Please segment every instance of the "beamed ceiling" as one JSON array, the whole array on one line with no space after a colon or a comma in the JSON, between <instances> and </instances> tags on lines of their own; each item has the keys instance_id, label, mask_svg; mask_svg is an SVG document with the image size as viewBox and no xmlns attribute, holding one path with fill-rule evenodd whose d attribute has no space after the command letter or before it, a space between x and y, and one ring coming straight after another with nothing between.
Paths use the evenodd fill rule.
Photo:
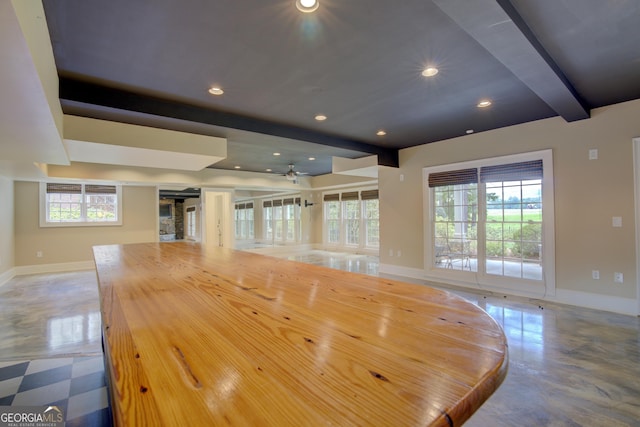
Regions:
<instances>
[{"instance_id":1,"label":"beamed ceiling","mask_svg":"<svg viewBox=\"0 0 640 427\"><path fill-rule=\"evenodd\" d=\"M331 156L358 158L375 154L380 165L397 166L399 149L556 116L569 122L588 119L593 108L640 98L640 1L632 0L404 0L398 2L375 0L322 0L315 14L300 13L292 0L43 0L60 83L60 97L64 113L228 138L227 158L209 167L285 173L290 162L300 171L314 176L331 172ZM437 67L439 73L429 78L421 74L426 67ZM214 85L224 89L224 95L212 96L207 90ZM493 103L485 108L476 107L484 99ZM319 113L328 117L324 122L313 119Z\"/></svg>"}]
</instances>

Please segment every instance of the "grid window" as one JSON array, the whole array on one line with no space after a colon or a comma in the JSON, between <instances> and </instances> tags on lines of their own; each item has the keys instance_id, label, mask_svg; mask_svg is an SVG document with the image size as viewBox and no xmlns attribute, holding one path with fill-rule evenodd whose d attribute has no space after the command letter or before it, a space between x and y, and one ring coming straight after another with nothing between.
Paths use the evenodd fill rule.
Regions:
<instances>
[{"instance_id":1,"label":"grid window","mask_svg":"<svg viewBox=\"0 0 640 427\"><path fill-rule=\"evenodd\" d=\"M323 198L324 230L324 242L329 245L378 250L380 245L380 231L378 189L373 190L353 191L325 194Z\"/></svg>"},{"instance_id":2,"label":"grid window","mask_svg":"<svg viewBox=\"0 0 640 427\"><path fill-rule=\"evenodd\" d=\"M192 238L196 236L196 211L195 207L188 207L187 210L187 236L192 237Z\"/></svg>"},{"instance_id":3,"label":"grid window","mask_svg":"<svg viewBox=\"0 0 640 427\"><path fill-rule=\"evenodd\" d=\"M325 210L327 233L327 242L331 244L336 244L340 243L340 220L341 216L340 203L339 201L332 201L328 202L325 202Z\"/></svg>"},{"instance_id":4,"label":"grid window","mask_svg":"<svg viewBox=\"0 0 640 427\"><path fill-rule=\"evenodd\" d=\"M47 193L47 222L78 222L82 221L82 194L62 193Z\"/></svg>"},{"instance_id":5,"label":"grid window","mask_svg":"<svg viewBox=\"0 0 640 427\"><path fill-rule=\"evenodd\" d=\"M273 211L274 209L274 223L275 237L274 235L275 240L279 241L283 241L283 211L282 206L274 206Z\"/></svg>"},{"instance_id":6,"label":"grid window","mask_svg":"<svg viewBox=\"0 0 640 427\"><path fill-rule=\"evenodd\" d=\"M263 218L264 222L263 233L263 238L267 241L274 243L280 243L299 242L301 239L301 218L300 197L289 197L282 199L267 200L263 202Z\"/></svg>"},{"instance_id":7,"label":"grid window","mask_svg":"<svg viewBox=\"0 0 640 427\"><path fill-rule=\"evenodd\" d=\"M432 246L430 250L432 266L438 269L448 269L477 273L488 281L520 279L541 283L545 280L545 266L552 266L553 260L543 260L543 248L545 244L545 226L553 230L553 209L543 209L543 202L552 204L552 188L546 188L550 195L543 199L543 182L551 182L552 168L543 166L552 164L550 151L539 154L523 155L517 159L531 159L500 164L500 160L471 162L455 166L473 166L463 169L447 170L439 167L428 173L428 179ZM552 245L553 233L547 232L548 245Z\"/></svg>"},{"instance_id":8,"label":"grid window","mask_svg":"<svg viewBox=\"0 0 640 427\"><path fill-rule=\"evenodd\" d=\"M42 202L41 207L41 226L88 225L117 225L121 224L120 214L121 210L121 191L119 186L111 185L52 183L42 183L40 189Z\"/></svg>"},{"instance_id":9,"label":"grid window","mask_svg":"<svg viewBox=\"0 0 640 427\"><path fill-rule=\"evenodd\" d=\"M254 224L253 220L254 218L253 203L242 203L235 205L235 235L236 239L253 239L254 235Z\"/></svg>"},{"instance_id":10,"label":"grid window","mask_svg":"<svg viewBox=\"0 0 640 427\"><path fill-rule=\"evenodd\" d=\"M477 249L477 184L452 185L434 187L434 225L435 247L434 254L436 266L441 267L462 270L477 271L477 263L470 261L476 257Z\"/></svg>"},{"instance_id":11,"label":"grid window","mask_svg":"<svg viewBox=\"0 0 640 427\"><path fill-rule=\"evenodd\" d=\"M351 246L358 245L360 241L360 225L361 221L360 214L360 200L349 200L343 202L344 218L345 244Z\"/></svg>"},{"instance_id":12,"label":"grid window","mask_svg":"<svg viewBox=\"0 0 640 427\"><path fill-rule=\"evenodd\" d=\"M264 234L264 238L270 242L273 238L273 209L269 201L269 205L263 208L264 228L263 226Z\"/></svg>"},{"instance_id":13,"label":"grid window","mask_svg":"<svg viewBox=\"0 0 640 427\"><path fill-rule=\"evenodd\" d=\"M542 279L541 259L542 237L542 184L539 180L511 181L491 182L486 184L486 259L486 272L490 274L539 280Z\"/></svg>"},{"instance_id":14,"label":"grid window","mask_svg":"<svg viewBox=\"0 0 640 427\"><path fill-rule=\"evenodd\" d=\"M377 199L363 201L365 216L365 232L366 246L378 248L379 246L379 200Z\"/></svg>"},{"instance_id":15,"label":"grid window","mask_svg":"<svg viewBox=\"0 0 640 427\"><path fill-rule=\"evenodd\" d=\"M286 230L286 237L285 235L287 241L296 241L296 207L298 206L289 204L284 206L285 210Z\"/></svg>"}]
</instances>

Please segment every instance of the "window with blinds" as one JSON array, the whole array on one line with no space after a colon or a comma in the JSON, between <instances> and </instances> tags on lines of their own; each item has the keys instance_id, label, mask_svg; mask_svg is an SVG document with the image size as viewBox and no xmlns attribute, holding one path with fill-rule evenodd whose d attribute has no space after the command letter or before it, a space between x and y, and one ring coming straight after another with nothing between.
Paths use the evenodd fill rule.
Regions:
<instances>
[{"instance_id":1,"label":"window with blinds","mask_svg":"<svg viewBox=\"0 0 640 427\"><path fill-rule=\"evenodd\" d=\"M287 243L300 242L302 238L301 217L301 197L293 195L284 197L280 199L263 200L262 218L263 216L263 238L267 241L274 243Z\"/></svg>"},{"instance_id":2,"label":"window with blinds","mask_svg":"<svg viewBox=\"0 0 640 427\"><path fill-rule=\"evenodd\" d=\"M519 161L501 162L499 158L454 165L449 169L443 166L425 169L425 185L430 208L428 214L431 225L427 232L430 243L430 265L437 271L459 271L472 273L475 281L479 277L487 277L488 282L500 277L510 280L541 283L545 280L545 267L553 266L553 260L543 258L543 248L553 244L553 186L544 184L550 182L553 174L551 150L511 156L506 159ZM468 164L473 167L460 167Z\"/></svg>"},{"instance_id":3,"label":"window with blinds","mask_svg":"<svg viewBox=\"0 0 640 427\"><path fill-rule=\"evenodd\" d=\"M73 183L44 183L40 185L41 201L41 207L40 222L41 226L88 225L121 225L121 187L117 185Z\"/></svg>"},{"instance_id":4,"label":"window with blinds","mask_svg":"<svg viewBox=\"0 0 640 427\"><path fill-rule=\"evenodd\" d=\"M254 239L254 215L253 202L249 202L247 203L239 203L235 205L235 238L241 240Z\"/></svg>"},{"instance_id":5,"label":"window with blinds","mask_svg":"<svg viewBox=\"0 0 640 427\"><path fill-rule=\"evenodd\" d=\"M323 213L324 217L323 226L324 242L328 245L377 250L379 246L379 214L378 189L366 189L361 190L351 190L339 192L331 192L323 194Z\"/></svg>"}]
</instances>

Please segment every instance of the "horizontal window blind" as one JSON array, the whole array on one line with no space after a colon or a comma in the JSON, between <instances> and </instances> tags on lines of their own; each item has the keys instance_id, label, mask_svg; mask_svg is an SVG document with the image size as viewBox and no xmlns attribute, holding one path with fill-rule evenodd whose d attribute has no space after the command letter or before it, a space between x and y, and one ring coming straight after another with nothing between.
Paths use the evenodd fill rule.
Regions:
<instances>
[{"instance_id":1,"label":"horizontal window blind","mask_svg":"<svg viewBox=\"0 0 640 427\"><path fill-rule=\"evenodd\" d=\"M273 200L273 206L276 207L282 206L282 200Z\"/></svg>"},{"instance_id":2,"label":"horizontal window blind","mask_svg":"<svg viewBox=\"0 0 640 427\"><path fill-rule=\"evenodd\" d=\"M345 201L354 200L358 200L358 192L356 191L352 192L346 192L341 194L341 200Z\"/></svg>"},{"instance_id":3,"label":"horizontal window blind","mask_svg":"<svg viewBox=\"0 0 640 427\"><path fill-rule=\"evenodd\" d=\"M300 205L301 203L301 199L300 197L296 197L295 199L295 203L296 205Z\"/></svg>"},{"instance_id":4,"label":"horizontal window blind","mask_svg":"<svg viewBox=\"0 0 640 427\"><path fill-rule=\"evenodd\" d=\"M541 179L543 176L543 163L541 159L531 161L508 164L481 167L480 172L480 182L484 183L489 182L515 181Z\"/></svg>"},{"instance_id":5,"label":"horizontal window blind","mask_svg":"<svg viewBox=\"0 0 640 427\"><path fill-rule=\"evenodd\" d=\"M91 185L87 184L86 186L85 184L85 194L116 194L116 187L112 185Z\"/></svg>"},{"instance_id":6,"label":"horizontal window blind","mask_svg":"<svg viewBox=\"0 0 640 427\"><path fill-rule=\"evenodd\" d=\"M282 201L283 205L293 205L294 203L294 198L287 198Z\"/></svg>"},{"instance_id":7,"label":"horizontal window blind","mask_svg":"<svg viewBox=\"0 0 640 427\"><path fill-rule=\"evenodd\" d=\"M360 191L360 199L363 200L370 200L377 199L379 198L379 194L377 189L375 190Z\"/></svg>"},{"instance_id":8,"label":"horizontal window blind","mask_svg":"<svg viewBox=\"0 0 640 427\"><path fill-rule=\"evenodd\" d=\"M428 182L429 187L435 187L453 185L458 185L476 183L478 182L478 172L476 168L471 168L467 169L464 169L433 173L429 173Z\"/></svg>"},{"instance_id":9,"label":"horizontal window blind","mask_svg":"<svg viewBox=\"0 0 640 427\"><path fill-rule=\"evenodd\" d=\"M263 207L272 207L272 201L264 201L263 203Z\"/></svg>"},{"instance_id":10,"label":"horizontal window blind","mask_svg":"<svg viewBox=\"0 0 640 427\"><path fill-rule=\"evenodd\" d=\"M195 206L190 206L192 207L187 207L186 211L189 212L194 212L196 210Z\"/></svg>"},{"instance_id":11,"label":"horizontal window blind","mask_svg":"<svg viewBox=\"0 0 640 427\"><path fill-rule=\"evenodd\" d=\"M339 201L340 199L340 194L338 193L334 193L336 194L325 194L323 199L325 202L330 201Z\"/></svg>"},{"instance_id":12,"label":"horizontal window blind","mask_svg":"<svg viewBox=\"0 0 640 427\"><path fill-rule=\"evenodd\" d=\"M77 194L82 194L82 184L74 184L52 183L47 183L46 190L47 193L54 193Z\"/></svg>"},{"instance_id":13,"label":"horizontal window blind","mask_svg":"<svg viewBox=\"0 0 640 427\"><path fill-rule=\"evenodd\" d=\"M246 209L253 209L253 202L249 202L251 203L246 203Z\"/></svg>"},{"instance_id":14,"label":"horizontal window blind","mask_svg":"<svg viewBox=\"0 0 640 427\"><path fill-rule=\"evenodd\" d=\"M236 207L237 210L244 209L246 208L246 204L237 204Z\"/></svg>"}]
</instances>

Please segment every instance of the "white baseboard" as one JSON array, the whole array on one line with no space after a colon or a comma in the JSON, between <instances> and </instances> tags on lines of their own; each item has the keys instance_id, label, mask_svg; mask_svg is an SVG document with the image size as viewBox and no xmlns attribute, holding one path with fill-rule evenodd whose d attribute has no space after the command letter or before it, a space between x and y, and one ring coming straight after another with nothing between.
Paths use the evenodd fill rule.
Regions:
<instances>
[{"instance_id":1,"label":"white baseboard","mask_svg":"<svg viewBox=\"0 0 640 427\"><path fill-rule=\"evenodd\" d=\"M631 315L640 315L638 312L638 306L636 300L631 298L626 298L568 290L560 289L556 288L556 297L548 300L565 304L595 309Z\"/></svg>"},{"instance_id":2,"label":"white baseboard","mask_svg":"<svg viewBox=\"0 0 640 427\"><path fill-rule=\"evenodd\" d=\"M247 252L251 252L266 255L277 255L281 253L290 253L293 251L302 251L315 249L313 244L303 244L301 245L279 245L262 247L243 249L243 251Z\"/></svg>"},{"instance_id":3,"label":"white baseboard","mask_svg":"<svg viewBox=\"0 0 640 427\"><path fill-rule=\"evenodd\" d=\"M77 271L88 270L95 270L95 265L93 261L80 261L78 262L32 265L14 267L15 272L15 276L23 275L52 273Z\"/></svg>"},{"instance_id":4,"label":"white baseboard","mask_svg":"<svg viewBox=\"0 0 640 427\"><path fill-rule=\"evenodd\" d=\"M413 268L379 263L379 273L392 275L395 276L406 277L421 280L425 280L424 270Z\"/></svg>"},{"instance_id":5,"label":"white baseboard","mask_svg":"<svg viewBox=\"0 0 640 427\"><path fill-rule=\"evenodd\" d=\"M480 290L476 284L470 284L456 281L451 283L440 278L435 279L427 277L424 270L413 268L384 264L380 264L379 269L380 273L420 280L425 283L431 282L476 291L491 292L520 297L535 298L540 300L593 309L606 311L629 315L639 315L637 301L632 298L625 298L577 291L567 290L556 287L555 292L555 296L533 294L525 292L518 292L497 287L492 287L484 286Z\"/></svg>"},{"instance_id":6,"label":"white baseboard","mask_svg":"<svg viewBox=\"0 0 640 427\"><path fill-rule=\"evenodd\" d=\"M0 286L4 285L6 283L12 279L16 276L15 268L12 268L0 274Z\"/></svg>"}]
</instances>

